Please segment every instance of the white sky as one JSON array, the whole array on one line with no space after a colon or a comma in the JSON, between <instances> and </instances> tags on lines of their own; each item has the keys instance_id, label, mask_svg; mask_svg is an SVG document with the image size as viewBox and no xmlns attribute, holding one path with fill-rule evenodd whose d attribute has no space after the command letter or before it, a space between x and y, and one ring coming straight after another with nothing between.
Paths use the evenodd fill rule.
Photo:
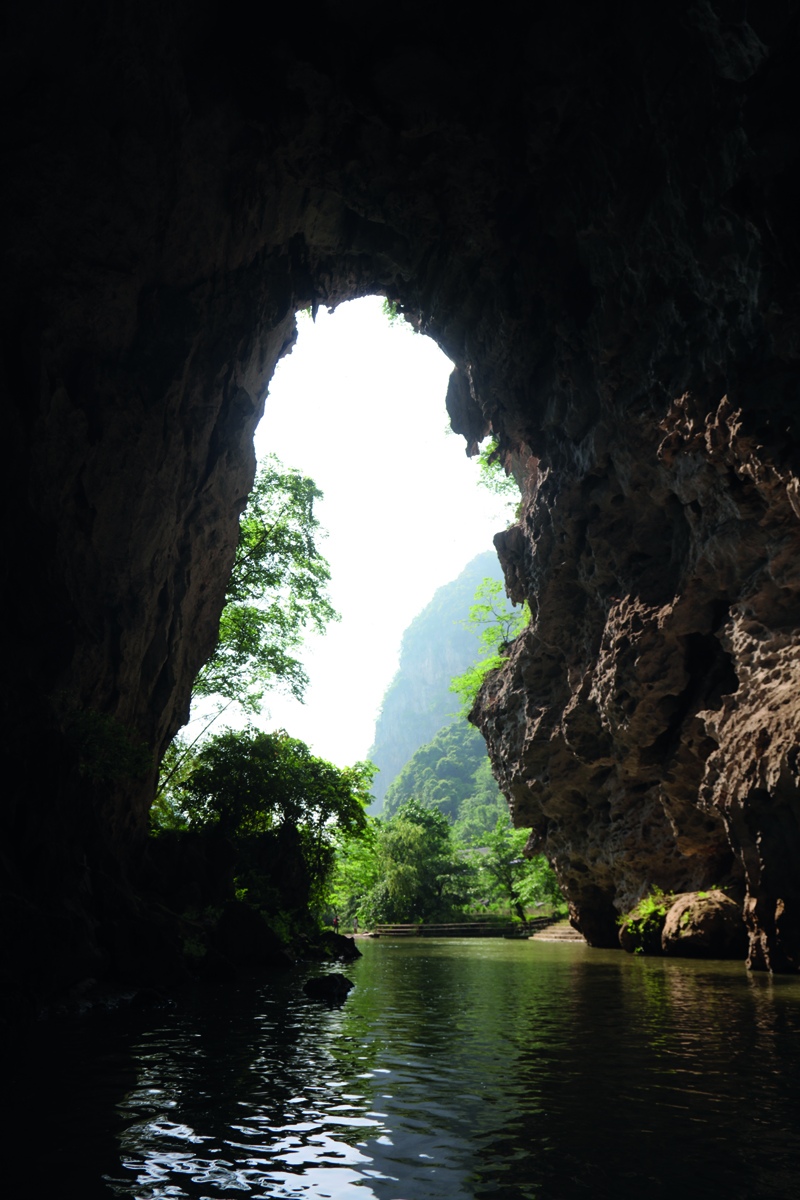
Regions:
<instances>
[{"instance_id":1,"label":"white sky","mask_svg":"<svg viewBox=\"0 0 800 1200\"><path fill-rule=\"evenodd\" d=\"M321 308L314 323L300 316L298 343L276 370L254 443L259 458L270 452L313 478L325 497L315 510L329 536L319 546L331 567L330 599L343 618L322 637L309 636L302 655L311 681L304 704L278 695L270 696L256 724L266 729L281 727L309 744L315 753L342 767L364 758L373 740L375 718L385 690L396 670L402 633L438 587L456 577L473 556L492 547L492 535L507 524L500 502L477 484L478 464L466 457L464 439L449 432L444 398L452 365L432 341L402 326L391 326L382 312L380 296L343 304L331 315ZM220 724L239 724L227 712Z\"/></svg>"}]
</instances>

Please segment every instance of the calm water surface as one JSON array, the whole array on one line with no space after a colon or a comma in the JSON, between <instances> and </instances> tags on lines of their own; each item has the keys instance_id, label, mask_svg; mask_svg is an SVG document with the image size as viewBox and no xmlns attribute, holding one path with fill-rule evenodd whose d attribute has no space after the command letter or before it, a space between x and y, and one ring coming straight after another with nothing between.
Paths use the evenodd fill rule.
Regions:
<instances>
[{"instance_id":1,"label":"calm water surface","mask_svg":"<svg viewBox=\"0 0 800 1200\"><path fill-rule=\"evenodd\" d=\"M196 992L169 1010L57 1022L39 1027L16 1090L7 1163L24 1164L26 1196L222 1198L269 1197L346 1200L497 1197L547 1200L628 1195L789 1199L800 1194L800 979L749 975L741 965L647 960L571 945L495 940L387 940L360 943L365 957L345 969L357 985L341 1008L332 1010L309 1001L300 990L304 977L328 968L312 964L268 984L249 982Z\"/></svg>"}]
</instances>

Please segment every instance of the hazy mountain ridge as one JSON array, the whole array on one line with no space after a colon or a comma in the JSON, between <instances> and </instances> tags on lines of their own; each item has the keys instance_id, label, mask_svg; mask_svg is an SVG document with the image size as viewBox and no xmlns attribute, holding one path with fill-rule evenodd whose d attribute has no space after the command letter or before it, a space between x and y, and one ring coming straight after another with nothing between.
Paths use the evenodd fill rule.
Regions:
<instances>
[{"instance_id":1,"label":"hazy mountain ridge","mask_svg":"<svg viewBox=\"0 0 800 1200\"><path fill-rule=\"evenodd\" d=\"M493 549L475 557L454 580L438 588L429 604L416 616L403 634L398 670L387 688L376 724L374 741L367 757L380 768L373 790L380 807L390 785L418 749L432 740L438 732L451 723L459 705L457 697L448 690L451 678L465 670L477 657L479 649L476 631L463 628L478 585L486 576L502 581L503 574Z\"/></svg>"}]
</instances>

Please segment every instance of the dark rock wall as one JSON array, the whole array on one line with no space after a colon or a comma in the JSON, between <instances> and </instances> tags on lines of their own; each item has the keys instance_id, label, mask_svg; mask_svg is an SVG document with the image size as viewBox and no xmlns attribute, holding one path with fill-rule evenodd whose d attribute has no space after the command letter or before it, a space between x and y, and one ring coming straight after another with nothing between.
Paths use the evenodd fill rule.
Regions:
<instances>
[{"instance_id":1,"label":"dark rock wall","mask_svg":"<svg viewBox=\"0 0 800 1200\"><path fill-rule=\"evenodd\" d=\"M40 3L8 7L3 42L2 320L7 676L3 722L9 783L3 802L4 886L21 911L62 911L61 945L95 946L109 904L136 866L153 779L113 786L81 777L64 731L66 711L91 708L113 716L158 754L185 717L192 677L212 647L241 511L253 473L251 436L275 362L293 343L295 309L382 290L455 361L447 407L469 444L492 426L530 497L522 522L499 547L515 596L530 596L536 620L484 697L478 718L515 811L557 863L583 929L607 941L615 908L654 881L685 889L743 871L758 961L794 965L796 823L793 680L797 533L797 136L792 116L798 32L792 10L775 0L747 16L741 3L529 5L523 17L477 23L435 4L414 19L362 4L310 3L292 11L232 2ZM66 950L56 984L79 970Z\"/></svg>"}]
</instances>

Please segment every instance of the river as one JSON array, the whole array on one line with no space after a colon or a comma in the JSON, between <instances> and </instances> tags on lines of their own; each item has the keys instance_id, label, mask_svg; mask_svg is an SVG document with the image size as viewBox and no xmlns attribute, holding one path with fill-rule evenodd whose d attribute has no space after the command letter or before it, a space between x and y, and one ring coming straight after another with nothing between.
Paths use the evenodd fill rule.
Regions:
<instances>
[{"instance_id":1,"label":"river","mask_svg":"<svg viewBox=\"0 0 800 1200\"><path fill-rule=\"evenodd\" d=\"M8 1093L14 1097L4 1171L26 1197L279 1197L308 1200L422 1200L429 1197L564 1200L628 1196L792 1200L800 1193L800 978L748 974L741 964L642 959L575 945L494 939L361 941L364 957L344 969L356 986L342 1006L331 1010L304 997L302 980L329 967L309 964L269 982L248 980L184 994L171 1007L43 1021L22 1051L24 1070Z\"/></svg>"}]
</instances>

